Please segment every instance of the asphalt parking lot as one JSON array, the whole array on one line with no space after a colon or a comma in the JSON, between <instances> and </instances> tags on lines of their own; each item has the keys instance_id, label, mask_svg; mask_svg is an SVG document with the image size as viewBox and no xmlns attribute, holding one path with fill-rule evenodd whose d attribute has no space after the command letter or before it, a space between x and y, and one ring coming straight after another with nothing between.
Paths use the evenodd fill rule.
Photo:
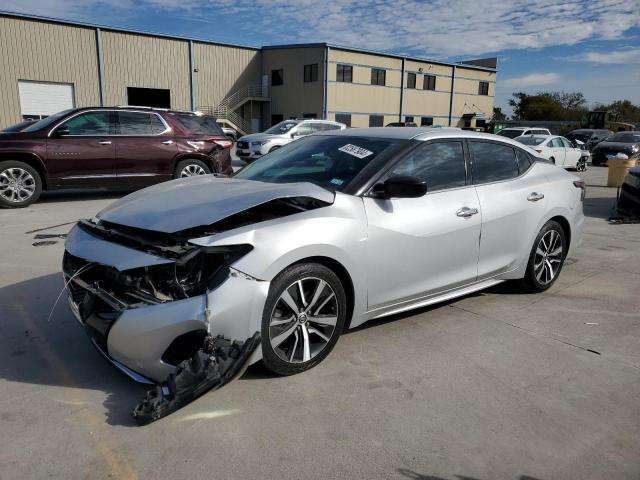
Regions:
<instances>
[{"instance_id":1,"label":"asphalt parking lot","mask_svg":"<svg viewBox=\"0 0 640 480\"><path fill-rule=\"evenodd\" d=\"M122 194L77 192L45 194L40 202L24 210L0 210L0 478L306 478L491 479L638 479L640 472L640 225L610 225L607 220L616 190L603 187L607 169L595 167L581 174L590 186L585 204L586 228L582 249L569 259L557 283L545 294L527 295L506 284L454 301L369 324L343 336L328 359L307 373L285 378L273 377L258 366L251 367L242 378L150 426L137 427L128 413L146 391L117 372L94 350L63 301L51 310L62 287L60 268L64 240L52 238L49 244L34 246L36 230L65 223L40 233L66 233L72 221L92 216Z\"/></svg>"}]
</instances>

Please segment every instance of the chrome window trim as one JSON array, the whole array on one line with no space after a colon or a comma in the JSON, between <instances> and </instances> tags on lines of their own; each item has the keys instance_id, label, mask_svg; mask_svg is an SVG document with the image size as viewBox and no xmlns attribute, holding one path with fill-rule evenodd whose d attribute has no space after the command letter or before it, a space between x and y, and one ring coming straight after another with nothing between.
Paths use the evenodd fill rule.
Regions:
<instances>
[{"instance_id":1,"label":"chrome window trim","mask_svg":"<svg viewBox=\"0 0 640 480\"><path fill-rule=\"evenodd\" d=\"M106 135L102 134L86 135L67 135L63 138L74 138L97 137L126 137L130 138L143 137L157 137L162 136L172 131L172 128L167 123L163 117L156 112L152 111L141 111L130 109L116 108L118 109L94 109L84 110L75 113L70 116L65 118L56 124L47 134L47 138L51 138L53 132L60 126L72 119L86 113L99 112L106 112L111 114L123 111L126 112L146 114L152 114L159 118L165 128L161 133L155 134L125 135L111 133ZM113 123L113 127L119 126L117 121Z\"/></svg>"}]
</instances>

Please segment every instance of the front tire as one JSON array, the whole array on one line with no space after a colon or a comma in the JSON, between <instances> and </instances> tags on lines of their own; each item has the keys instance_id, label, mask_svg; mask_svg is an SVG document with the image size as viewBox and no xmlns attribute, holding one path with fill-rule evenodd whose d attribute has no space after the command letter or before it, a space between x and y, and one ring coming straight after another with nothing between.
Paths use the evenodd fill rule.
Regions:
<instances>
[{"instance_id":1,"label":"front tire","mask_svg":"<svg viewBox=\"0 0 640 480\"><path fill-rule=\"evenodd\" d=\"M576 166L576 170L579 172L583 172L587 170L587 160L585 157L581 157Z\"/></svg>"},{"instance_id":2,"label":"front tire","mask_svg":"<svg viewBox=\"0 0 640 480\"><path fill-rule=\"evenodd\" d=\"M42 179L36 170L28 164L18 161L4 161L0 163L0 206L7 208L23 208L32 204L37 201L42 191Z\"/></svg>"},{"instance_id":3,"label":"front tire","mask_svg":"<svg viewBox=\"0 0 640 480\"><path fill-rule=\"evenodd\" d=\"M282 147L279 146L275 146L271 148L268 152L269 153L271 153L280 148Z\"/></svg>"},{"instance_id":4,"label":"front tire","mask_svg":"<svg viewBox=\"0 0 640 480\"><path fill-rule=\"evenodd\" d=\"M207 164L200 160L196 159L188 159L179 162L176 166L174 173L174 179L182 178L186 178L194 176L206 175L211 173L211 169Z\"/></svg>"},{"instance_id":5,"label":"front tire","mask_svg":"<svg viewBox=\"0 0 640 480\"><path fill-rule=\"evenodd\" d=\"M268 369L280 375L289 375L306 371L321 362L333 349L344 326L346 318L346 296L343 286L335 273L324 265L313 263L306 263L290 266L278 275L272 282L263 314L262 325L262 342L263 362Z\"/></svg>"},{"instance_id":6,"label":"front tire","mask_svg":"<svg viewBox=\"0 0 640 480\"><path fill-rule=\"evenodd\" d=\"M529 260L525 276L521 281L522 286L527 290L535 293L544 291L548 289L554 284L558 277L563 266L566 254L566 241L564 231L560 224L550 219L543 227L537 236L529 256Z\"/></svg>"},{"instance_id":7,"label":"front tire","mask_svg":"<svg viewBox=\"0 0 640 480\"><path fill-rule=\"evenodd\" d=\"M556 162L554 157L550 157L549 159L555 166Z\"/></svg>"}]
</instances>

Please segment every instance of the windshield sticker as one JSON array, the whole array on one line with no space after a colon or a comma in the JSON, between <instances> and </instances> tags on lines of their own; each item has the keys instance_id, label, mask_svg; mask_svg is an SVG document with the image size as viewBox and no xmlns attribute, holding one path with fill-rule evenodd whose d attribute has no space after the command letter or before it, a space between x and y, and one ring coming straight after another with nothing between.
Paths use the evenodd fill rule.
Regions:
<instances>
[{"instance_id":1,"label":"windshield sticker","mask_svg":"<svg viewBox=\"0 0 640 480\"><path fill-rule=\"evenodd\" d=\"M341 186L344 182L345 181L340 179L334 178L329 182L334 185Z\"/></svg>"},{"instance_id":2,"label":"windshield sticker","mask_svg":"<svg viewBox=\"0 0 640 480\"><path fill-rule=\"evenodd\" d=\"M373 154L373 152L368 150L351 144L347 144L339 148L338 150L346 153L361 159L365 158Z\"/></svg>"}]
</instances>

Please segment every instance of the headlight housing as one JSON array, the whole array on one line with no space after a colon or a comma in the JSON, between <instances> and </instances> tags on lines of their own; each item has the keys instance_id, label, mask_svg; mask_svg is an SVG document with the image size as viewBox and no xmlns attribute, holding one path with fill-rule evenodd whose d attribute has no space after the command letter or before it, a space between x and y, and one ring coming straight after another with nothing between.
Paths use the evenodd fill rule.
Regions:
<instances>
[{"instance_id":1,"label":"headlight housing","mask_svg":"<svg viewBox=\"0 0 640 480\"><path fill-rule=\"evenodd\" d=\"M250 145L253 146L261 146L266 144L267 142L268 144L268 140L264 140L260 141L254 141L250 142Z\"/></svg>"}]
</instances>

